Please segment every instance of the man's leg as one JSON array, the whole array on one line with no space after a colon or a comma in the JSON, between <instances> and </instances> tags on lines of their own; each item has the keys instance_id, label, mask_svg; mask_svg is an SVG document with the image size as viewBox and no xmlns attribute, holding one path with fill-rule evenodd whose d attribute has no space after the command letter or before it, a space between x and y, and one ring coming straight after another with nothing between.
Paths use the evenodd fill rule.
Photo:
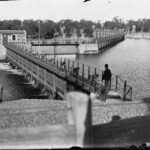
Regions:
<instances>
[{"instance_id":1,"label":"man's leg","mask_svg":"<svg viewBox=\"0 0 150 150\"><path fill-rule=\"evenodd\" d=\"M110 81L105 81L105 88L106 96L109 91L110 89Z\"/></svg>"}]
</instances>

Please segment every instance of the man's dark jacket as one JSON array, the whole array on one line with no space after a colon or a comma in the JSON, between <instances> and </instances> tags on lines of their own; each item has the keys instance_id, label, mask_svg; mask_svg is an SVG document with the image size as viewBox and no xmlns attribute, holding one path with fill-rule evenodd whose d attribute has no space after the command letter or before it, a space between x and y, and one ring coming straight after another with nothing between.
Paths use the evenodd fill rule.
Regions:
<instances>
[{"instance_id":1,"label":"man's dark jacket","mask_svg":"<svg viewBox=\"0 0 150 150\"><path fill-rule=\"evenodd\" d=\"M106 80L107 81L111 80L111 75L112 77L111 71L108 69L104 71L102 78L102 80Z\"/></svg>"}]
</instances>

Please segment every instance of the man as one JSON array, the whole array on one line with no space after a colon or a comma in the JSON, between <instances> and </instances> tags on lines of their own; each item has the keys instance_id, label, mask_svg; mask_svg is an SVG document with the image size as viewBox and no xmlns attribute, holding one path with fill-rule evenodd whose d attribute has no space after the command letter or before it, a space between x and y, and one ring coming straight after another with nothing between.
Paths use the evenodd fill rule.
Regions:
<instances>
[{"instance_id":1,"label":"man","mask_svg":"<svg viewBox=\"0 0 150 150\"><path fill-rule=\"evenodd\" d=\"M105 64L105 70L102 76L102 82L104 79L105 83L105 93L107 94L109 92L110 88L111 77L112 75L110 69L108 68L108 64Z\"/></svg>"}]
</instances>

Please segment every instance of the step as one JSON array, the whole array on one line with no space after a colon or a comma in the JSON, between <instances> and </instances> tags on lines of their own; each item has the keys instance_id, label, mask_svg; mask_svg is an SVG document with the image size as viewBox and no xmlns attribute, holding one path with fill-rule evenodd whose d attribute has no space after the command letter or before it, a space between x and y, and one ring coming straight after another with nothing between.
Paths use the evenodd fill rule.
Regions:
<instances>
[{"instance_id":1,"label":"step","mask_svg":"<svg viewBox=\"0 0 150 150\"><path fill-rule=\"evenodd\" d=\"M108 92L107 96L108 98L121 99L121 94L117 93L119 92L113 91L112 90Z\"/></svg>"}]
</instances>

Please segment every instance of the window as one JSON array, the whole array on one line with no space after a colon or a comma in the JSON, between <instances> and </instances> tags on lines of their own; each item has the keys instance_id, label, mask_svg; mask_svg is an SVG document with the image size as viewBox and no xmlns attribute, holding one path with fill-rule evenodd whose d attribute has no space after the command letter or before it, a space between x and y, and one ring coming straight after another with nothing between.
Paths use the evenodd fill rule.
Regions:
<instances>
[{"instance_id":1,"label":"window","mask_svg":"<svg viewBox=\"0 0 150 150\"><path fill-rule=\"evenodd\" d=\"M12 35L12 40L15 41L16 40L16 36L14 35Z\"/></svg>"}]
</instances>

